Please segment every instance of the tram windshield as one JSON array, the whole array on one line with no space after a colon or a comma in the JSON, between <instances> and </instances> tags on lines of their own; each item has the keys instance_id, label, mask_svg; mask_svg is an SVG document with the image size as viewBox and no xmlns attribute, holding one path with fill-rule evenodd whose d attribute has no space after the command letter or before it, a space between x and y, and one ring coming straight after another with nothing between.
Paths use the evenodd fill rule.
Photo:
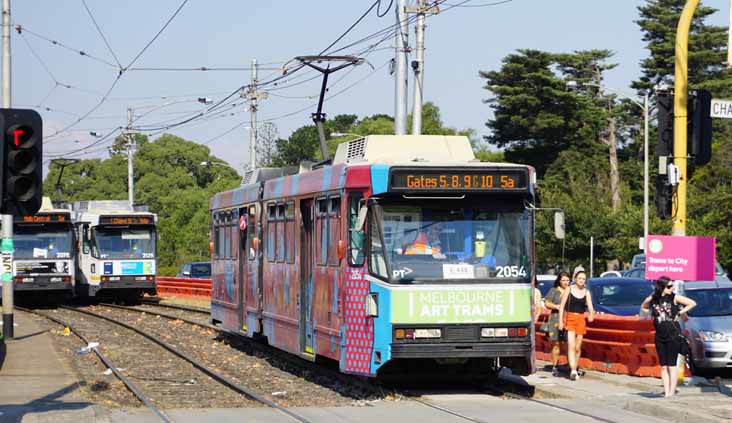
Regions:
<instances>
[{"instance_id":1,"label":"tram windshield","mask_svg":"<svg viewBox=\"0 0 732 423\"><path fill-rule=\"evenodd\" d=\"M151 259L155 258L156 245L156 233L154 228L150 227L96 227L92 233L92 254L96 257L103 259Z\"/></svg>"},{"instance_id":2,"label":"tram windshield","mask_svg":"<svg viewBox=\"0 0 732 423\"><path fill-rule=\"evenodd\" d=\"M72 237L72 231L70 227L62 225L54 225L50 226L44 225L22 226L16 225L14 231L13 237L14 243L14 257L20 259L59 259L71 257Z\"/></svg>"},{"instance_id":3,"label":"tram windshield","mask_svg":"<svg viewBox=\"0 0 732 423\"><path fill-rule=\"evenodd\" d=\"M505 208L491 207L476 203L463 203L459 206L449 205L414 206L407 203L391 203L383 202L376 206L371 221L371 237L370 260L371 272L394 283L410 283L418 281L451 280L522 279L528 280L530 269L529 257L530 215L524 208Z\"/></svg>"}]
</instances>

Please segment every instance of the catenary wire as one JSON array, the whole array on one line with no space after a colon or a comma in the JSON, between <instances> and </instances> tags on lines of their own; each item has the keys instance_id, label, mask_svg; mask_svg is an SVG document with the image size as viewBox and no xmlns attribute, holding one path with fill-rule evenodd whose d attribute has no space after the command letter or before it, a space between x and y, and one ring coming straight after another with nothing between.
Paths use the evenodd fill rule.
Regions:
<instances>
[{"instance_id":1,"label":"catenary wire","mask_svg":"<svg viewBox=\"0 0 732 423\"><path fill-rule=\"evenodd\" d=\"M102 30L91 11L86 2L86 0L81 0L82 3L93 23L104 42L112 56L116 62L119 68L123 68L118 58L107 39Z\"/></svg>"},{"instance_id":2,"label":"catenary wire","mask_svg":"<svg viewBox=\"0 0 732 423\"><path fill-rule=\"evenodd\" d=\"M190 0L183 0L179 6L163 26L149 42L143 48L132 60L125 68L126 69L130 68L155 41L164 31L173 20L179 13L188 2Z\"/></svg>"}]
</instances>

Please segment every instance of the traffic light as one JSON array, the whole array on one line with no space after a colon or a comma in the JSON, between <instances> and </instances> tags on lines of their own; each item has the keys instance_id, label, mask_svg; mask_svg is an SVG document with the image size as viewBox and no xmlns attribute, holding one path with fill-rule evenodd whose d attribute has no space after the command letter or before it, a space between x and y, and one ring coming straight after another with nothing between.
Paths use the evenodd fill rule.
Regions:
<instances>
[{"instance_id":1,"label":"traffic light","mask_svg":"<svg viewBox=\"0 0 732 423\"><path fill-rule=\"evenodd\" d=\"M673 156L674 144L674 115L673 94L666 92L658 93L657 100L658 134L659 138L656 148L656 154L658 157Z\"/></svg>"},{"instance_id":2,"label":"traffic light","mask_svg":"<svg viewBox=\"0 0 732 423\"><path fill-rule=\"evenodd\" d=\"M711 159L712 131L711 104L712 95L706 90L691 90L689 94L687 107L689 119L687 125L688 130L687 145L687 153L690 157L690 165L700 166L708 163ZM659 137L656 152L657 157L674 157L674 95L670 93L659 93L657 97L658 113L658 131Z\"/></svg>"},{"instance_id":3,"label":"traffic light","mask_svg":"<svg viewBox=\"0 0 732 423\"><path fill-rule=\"evenodd\" d=\"M673 186L669 184L665 175L658 175L656 178L656 184L655 201L657 216L662 219L667 219L672 217L672 204Z\"/></svg>"},{"instance_id":4,"label":"traffic light","mask_svg":"<svg viewBox=\"0 0 732 423\"><path fill-rule=\"evenodd\" d=\"M712 134L711 102L712 97L710 92L706 90L695 90L690 93L689 102L689 111L691 130L688 152L692 157L694 166L700 166L706 164L711 160Z\"/></svg>"},{"instance_id":5,"label":"traffic light","mask_svg":"<svg viewBox=\"0 0 732 423\"><path fill-rule=\"evenodd\" d=\"M1 214L24 215L33 215L40 209L42 198L42 120L39 114L33 110L23 109L0 109L0 126L3 132L3 141L0 145L0 155L2 162L0 169L0 186L2 203L0 207Z\"/></svg>"}]
</instances>

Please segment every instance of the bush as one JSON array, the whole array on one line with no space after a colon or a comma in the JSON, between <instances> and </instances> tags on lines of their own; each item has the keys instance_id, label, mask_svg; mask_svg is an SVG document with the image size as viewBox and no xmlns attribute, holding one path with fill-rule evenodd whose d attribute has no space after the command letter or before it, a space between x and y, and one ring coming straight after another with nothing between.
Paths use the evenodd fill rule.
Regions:
<instances>
[{"instance_id":1,"label":"bush","mask_svg":"<svg viewBox=\"0 0 732 423\"><path fill-rule=\"evenodd\" d=\"M179 267L169 266L159 266L158 269L158 273L157 271L158 276L172 277L176 276L179 270Z\"/></svg>"}]
</instances>

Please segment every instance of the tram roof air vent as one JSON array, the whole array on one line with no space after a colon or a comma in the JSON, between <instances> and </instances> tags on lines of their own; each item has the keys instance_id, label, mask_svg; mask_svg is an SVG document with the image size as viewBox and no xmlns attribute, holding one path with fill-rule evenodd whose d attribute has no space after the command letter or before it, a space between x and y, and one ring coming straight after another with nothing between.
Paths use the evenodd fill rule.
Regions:
<instances>
[{"instance_id":1,"label":"tram roof air vent","mask_svg":"<svg viewBox=\"0 0 732 423\"><path fill-rule=\"evenodd\" d=\"M366 138L364 137L362 138L358 138L354 140L349 140L347 148L347 161L354 161L359 160L364 158L365 154Z\"/></svg>"},{"instance_id":2,"label":"tram roof air vent","mask_svg":"<svg viewBox=\"0 0 732 423\"><path fill-rule=\"evenodd\" d=\"M247 171L246 171L242 179L241 185L245 185L248 184L252 182L252 176L254 175L255 171L253 170L249 170Z\"/></svg>"}]
</instances>

